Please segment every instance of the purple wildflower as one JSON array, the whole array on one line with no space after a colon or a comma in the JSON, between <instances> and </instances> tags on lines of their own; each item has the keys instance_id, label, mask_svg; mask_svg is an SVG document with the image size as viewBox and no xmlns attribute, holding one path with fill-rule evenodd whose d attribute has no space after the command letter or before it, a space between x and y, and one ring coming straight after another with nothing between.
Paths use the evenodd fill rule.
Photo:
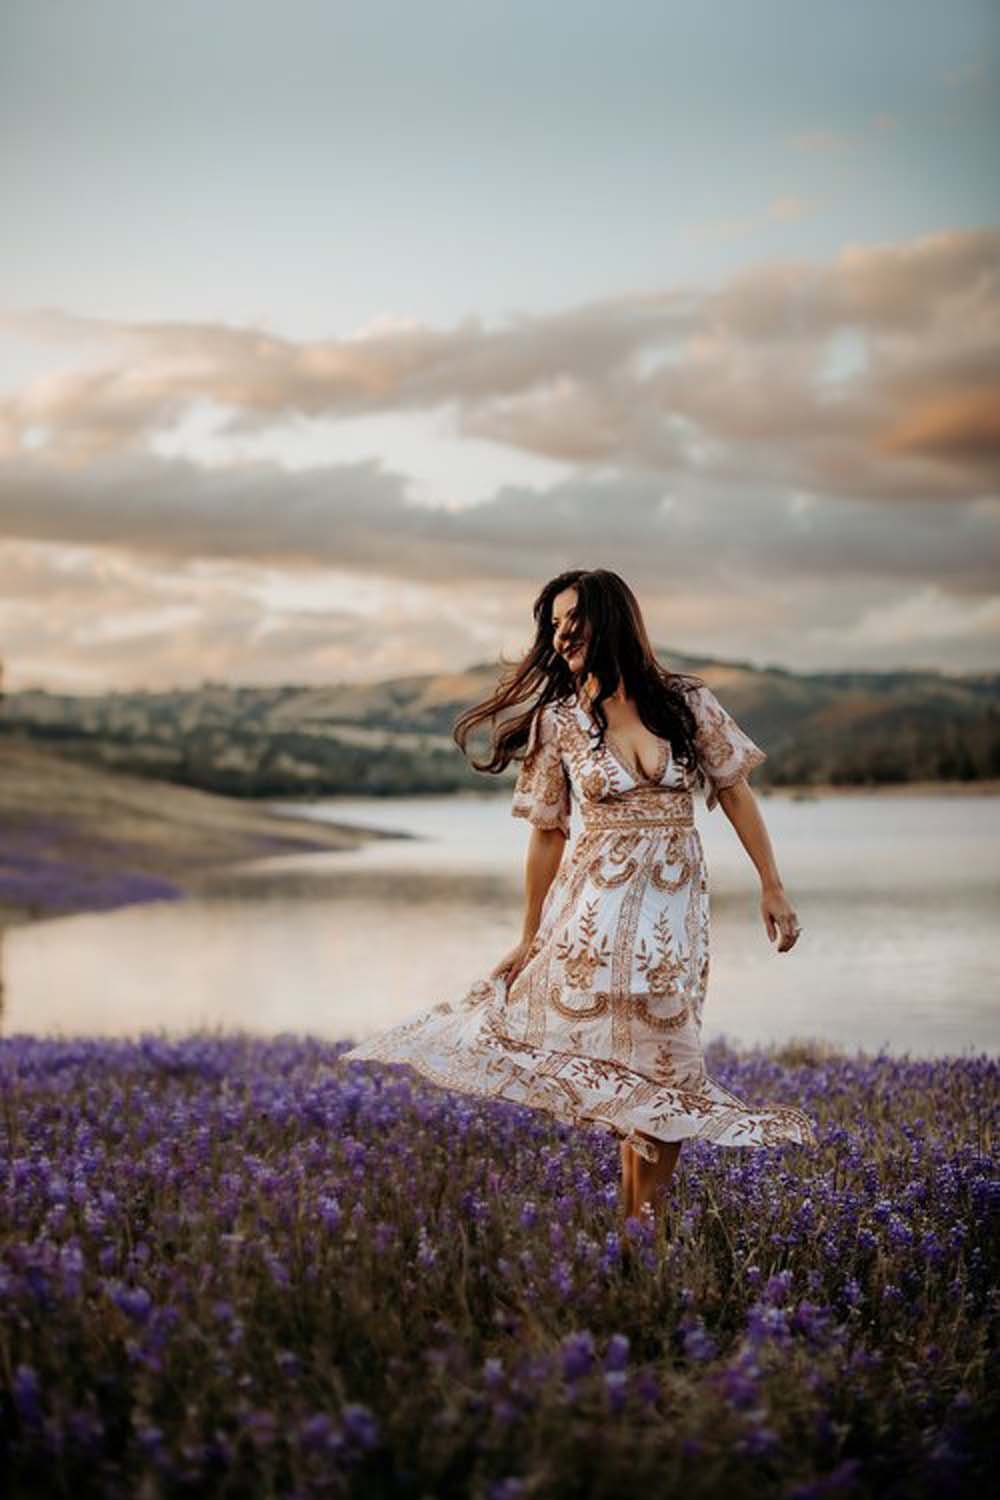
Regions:
<instances>
[{"instance_id":1,"label":"purple wildflower","mask_svg":"<svg viewBox=\"0 0 1000 1500\"><path fill-rule=\"evenodd\" d=\"M333 1433L333 1421L327 1413L321 1412L303 1420L300 1424L298 1431L300 1442L303 1448L316 1450L326 1448Z\"/></svg>"},{"instance_id":2,"label":"purple wildflower","mask_svg":"<svg viewBox=\"0 0 1000 1500\"><path fill-rule=\"evenodd\" d=\"M575 1380L588 1373L593 1366L595 1354L593 1335L588 1329L568 1334L562 1341L563 1361L563 1375L566 1380Z\"/></svg>"},{"instance_id":3,"label":"purple wildflower","mask_svg":"<svg viewBox=\"0 0 1000 1500\"><path fill-rule=\"evenodd\" d=\"M137 1324L143 1325L148 1321L152 1306L152 1299L147 1291L141 1287L129 1287L116 1283L111 1290L111 1296L116 1306Z\"/></svg>"},{"instance_id":4,"label":"purple wildflower","mask_svg":"<svg viewBox=\"0 0 1000 1500\"><path fill-rule=\"evenodd\" d=\"M606 1371L620 1371L626 1368L628 1361L630 1346L630 1340L626 1335L619 1333L614 1333L608 1342L604 1360L604 1367Z\"/></svg>"},{"instance_id":5,"label":"purple wildflower","mask_svg":"<svg viewBox=\"0 0 1000 1500\"><path fill-rule=\"evenodd\" d=\"M379 1439L378 1425L374 1416L368 1407L359 1403L347 1403L343 1409L342 1418L345 1435L355 1446L367 1450L376 1446Z\"/></svg>"},{"instance_id":6,"label":"purple wildflower","mask_svg":"<svg viewBox=\"0 0 1000 1500\"><path fill-rule=\"evenodd\" d=\"M686 1357L694 1361L707 1361L713 1357L717 1348L716 1341L704 1328L703 1320L699 1317L693 1320L682 1332L683 1349Z\"/></svg>"},{"instance_id":7,"label":"purple wildflower","mask_svg":"<svg viewBox=\"0 0 1000 1500\"><path fill-rule=\"evenodd\" d=\"M13 1377L12 1393L18 1416L25 1425L31 1427L40 1427L42 1420L40 1402L40 1386L37 1373L33 1367L22 1363L17 1366Z\"/></svg>"},{"instance_id":8,"label":"purple wildflower","mask_svg":"<svg viewBox=\"0 0 1000 1500\"><path fill-rule=\"evenodd\" d=\"M622 1410L625 1404L627 1391L627 1372L620 1370L606 1370L604 1377L605 1386L611 1411L617 1414Z\"/></svg>"}]
</instances>

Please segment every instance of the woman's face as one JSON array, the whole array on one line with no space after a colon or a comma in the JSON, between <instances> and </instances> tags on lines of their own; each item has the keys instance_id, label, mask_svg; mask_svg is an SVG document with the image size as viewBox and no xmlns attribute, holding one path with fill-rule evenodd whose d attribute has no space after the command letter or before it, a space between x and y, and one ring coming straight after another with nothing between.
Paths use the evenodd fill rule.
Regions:
<instances>
[{"instance_id":1,"label":"woman's face","mask_svg":"<svg viewBox=\"0 0 1000 1500\"><path fill-rule=\"evenodd\" d=\"M578 631L574 614L577 598L576 588L568 588L554 597L551 608L551 618L554 648L564 659L570 671L575 674L582 671L585 655L585 649L590 635L589 626L585 623Z\"/></svg>"}]
</instances>

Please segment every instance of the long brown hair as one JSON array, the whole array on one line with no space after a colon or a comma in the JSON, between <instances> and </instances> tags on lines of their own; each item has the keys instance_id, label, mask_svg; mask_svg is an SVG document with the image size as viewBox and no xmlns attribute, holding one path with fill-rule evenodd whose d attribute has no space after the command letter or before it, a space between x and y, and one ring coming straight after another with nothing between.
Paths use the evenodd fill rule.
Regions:
<instances>
[{"instance_id":1,"label":"long brown hair","mask_svg":"<svg viewBox=\"0 0 1000 1500\"><path fill-rule=\"evenodd\" d=\"M579 681L586 681L591 674L600 686L590 706L601 746L609 723L602 705L623 680L626 697L634 700L640 720L653 734L669 742L675 760L695 770L697 763L694 742L696 721L684 694L703 682L691 674L671 672L656 659L637 600L625 581L613 571L574 569L563 572L545 583L531 607L536 627L535 641L519 662L500 661L505 672L491 697L461 713L453 728L453 738L465 754L468 737L478 725L531 698L529 708L494 725L490 759L484 763L470 761L475 770L499 774L528 741L532 718L537 708L576 691L576 678L555 646L551 611L553 599L567 588L575 588L574 635L578 640L585 624L591 625Z\"/></svg>"}]
</instances>

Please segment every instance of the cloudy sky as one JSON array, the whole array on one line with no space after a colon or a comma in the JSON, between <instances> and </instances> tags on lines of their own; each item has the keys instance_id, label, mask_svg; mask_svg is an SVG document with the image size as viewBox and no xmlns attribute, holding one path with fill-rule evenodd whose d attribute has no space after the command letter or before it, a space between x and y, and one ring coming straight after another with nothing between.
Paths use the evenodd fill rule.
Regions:
<instances>
[{"instance_id":1,"label":"cloudy sky","mask_svg":"<svg viewBox=\"0 0 1000 1500\"><path fill-rule=\"evenodd\" d=\"M0 242L0 647L7 686L77 691L231 682L326 682L449 669L520 650L530 641L530 604L545 578L569 566L615 568L633 585L658 645L798 669L929 667L968 672L1000 665L1000 176L1000 10L993 0L651 0L356 0L4 0L0 12L0 141L5 225Z\"/></svg>"}]
</instances>

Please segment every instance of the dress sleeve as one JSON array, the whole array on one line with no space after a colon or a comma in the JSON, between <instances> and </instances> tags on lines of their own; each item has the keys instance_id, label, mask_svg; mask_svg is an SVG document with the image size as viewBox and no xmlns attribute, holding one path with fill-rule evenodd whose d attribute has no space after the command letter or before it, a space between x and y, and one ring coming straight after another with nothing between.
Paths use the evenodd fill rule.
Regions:
<instances>
[{"instance_id":1,"label":"dress sleeve","mask_svg":"<svg viewBox=\"0 0 1000 1500\"><path fill-rule=\"evenodd\" d=\"M536 713L532 721L524 758L521 763L514 789L511 812L513 817L525 817L536 827L547 829L557 828L568 838L570 834L571 791L568 775L563 764L551 705L545 703Z\"/></svg>"},{"instance_id":2,"label":"dress sleeve","mask_svg":"<svg viewBox=\"0 0 1000 1500\"><path fill-rule=\"evenodd\" d=\"M695 748L699 766L706 779L706 807L710 812L718 803L717 791L733 785L766 759L766 752L755 743L724 708L711 690L705 685L698 688L690 700L696 721Z\"/></svg>"}]
</instances>

